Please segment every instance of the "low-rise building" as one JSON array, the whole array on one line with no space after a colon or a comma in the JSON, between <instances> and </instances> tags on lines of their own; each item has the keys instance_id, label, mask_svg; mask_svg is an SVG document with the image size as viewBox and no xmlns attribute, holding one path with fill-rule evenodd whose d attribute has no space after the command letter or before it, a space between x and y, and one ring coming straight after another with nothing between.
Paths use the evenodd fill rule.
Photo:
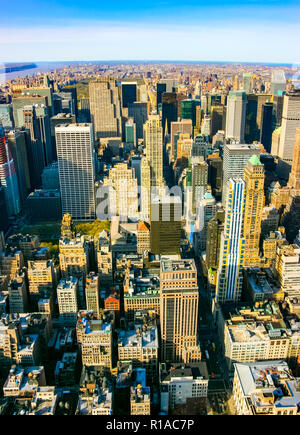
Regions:
<instances>
[{"instance_id":1,"label":"low-rise building","mask_svg":"<svg viewBox=\"0 0 300 435\"><path fill-rule=\"evenodd\" d=\"M299 415L300 387L300 379L293 377L286 362L282 360L277 361L272 360L249 363L235 363L234 368L233 395L238 415Z\"/></svg>"}]
</instances>

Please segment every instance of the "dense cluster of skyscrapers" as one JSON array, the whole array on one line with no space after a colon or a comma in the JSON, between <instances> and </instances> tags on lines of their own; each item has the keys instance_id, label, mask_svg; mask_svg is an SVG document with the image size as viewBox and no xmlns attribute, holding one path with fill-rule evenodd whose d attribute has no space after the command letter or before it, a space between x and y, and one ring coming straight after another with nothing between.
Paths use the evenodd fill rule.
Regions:
<instances>
[{"instance_id":1,"label":"dense cluster of skyscrapers","mask_svg":"<svg viewBox=\"0 0 300 435\"><path fill-rule=\"evenodd\" d=\"M221 413L242 414L300 414L300 102L300 91L279 67L261 76L254 67L242 72L236 66L231 76L185 70L175 74L176 69L164 75L149 69L137 77L115 77L105 71L82 82L62 85L52 74L9 82L0 96L0 314L0 414L164 415ZM218 406L212 397L219 394L222 399Z\"/></svg>"}]
</instances>

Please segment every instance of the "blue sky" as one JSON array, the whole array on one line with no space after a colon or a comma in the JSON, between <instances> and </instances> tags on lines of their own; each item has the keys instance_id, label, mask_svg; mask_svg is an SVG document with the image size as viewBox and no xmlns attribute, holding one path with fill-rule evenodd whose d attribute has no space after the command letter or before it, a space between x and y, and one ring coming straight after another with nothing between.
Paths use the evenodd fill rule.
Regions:
<instances>
[{"instance_id":1,"label":"blue sky","mask_svg":"<svg viewBox=\"0 0 300 435\"><path fill-rule=\"evenodd\" d=\"M120 59L153 60L202 60L275 62L300 63L300 0L243 0L239 1L227 0L175 0L171 2L166 0L136 0L124 1L116 0L112 2L97 0L14 0L6 1L1 7L0 50L0 62L7 62L77 60L116 60Z\"/></svg>"}]
</instances>

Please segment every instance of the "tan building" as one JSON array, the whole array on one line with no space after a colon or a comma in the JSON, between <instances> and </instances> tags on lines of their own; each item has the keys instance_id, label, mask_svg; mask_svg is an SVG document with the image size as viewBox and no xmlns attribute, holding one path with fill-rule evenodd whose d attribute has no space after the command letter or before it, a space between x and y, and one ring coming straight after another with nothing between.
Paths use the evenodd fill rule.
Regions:
<instances>
[{"instance_id":1,"label":"tan building","mask_svg":"<svg viewBox=\"0 0 300 435\"><path fill-rule=\"evenodd\" d=\"M180 121L171 122L171 130L170 134L171 138L171 155L174 156L174 138L176 134L181 133L185 133L190 137L192 136L193 132L192 120L190 119L184 119ZM200 127L200 122L199 125Z\"/></svg>"},{"instance_id":2,"label":"tan building","mask_svg":"<svg viewBox=\"0 0 300 435\"><path fill-rule=\"evenodd\" d=\"M9 305L9 309L10 313L26 313L28 310L28 305L27 288L25 272L24 270L20 270L16 275L14 279L10 281L8 285Z\"/></svg>"},{"instance_id":3,"label":"tan building","mask_svg":"<svg viewBox=\"0 0 300 435\"><path fill-rule=\"evenodd\" d=\"M264 171L263 166L257 156L253 155L249 160L244 170L244 179L246 184L245 201L245 214L244 227L245 249L245 257L244 264L245 266L256 265L260 262L259 252L259 248L261 228L261 218L265 200L264 193Z\"/></svg>"},{"instance_id":4,"label":"tan building","mask_svg":"<svg viewBox=\"0 0 300 435\"><path fill-rule=\"evenodd\" d=\"M59 312L60 316L60 320L65 326L70 325L75 325L77 320L78 304L78 279L74 277L70 277L69 279L64 279L60 281L57 287L57 295Z\"/></svg>"},{"instance_id":5,"label":"tan building","mask_svg":"<svg viewBox=\"0 0 300 435\"><path fill-rule=\"evenodd\" d=\"M66 278L73 275L77 275L81 274L86 275L89 271L88 246L85 240L84 236L80 236L73 239L67 239L61 238L59 242L59 262L61 271L63 278Z\"/></svg>"},{"instance_id":6,"label":"tan building","mask_svg":"<svg viewBox=\"0 0 300 435\"><path fill-rule=\"evenodd\" d=\"M10 279L14 279L15 276L18 270L23 268L25 266L23 253L17 248L7 248L4 252L0 252L0 267L1 275L8 275Z\"/></svg>"},{"instance_id":7,"label":"tan building","mask_svg":"<svg viewBox=\"0 0 300 435\"><path fill-rule=\"evenodd\" d=\"M271 361L255 362L248 364L234 364L233 396L238 415L300 415L298 404L300 399L299 386L300 378L294 378L286 362L282 360L276 361Z\"/></svg>"},{"instance_id":8,"label":"tan building","mask_svg":"<svg viewBox=\"0 0 300 435\"><path fill-rule=\"evenodd\" d=\"M138 199L137 180L135 177L135 172L133 168L128 168L127 163L119 163L109 170L109 177L104 179L103 187L110 187L109 196L109 212L111 216L119 215L121 220L126 221L129 219L138 219Z\"/></svg>"},{"instance_id":9,"label":"tan building","mask_svg":"<svg viewBox=\"0 0 300 435\"><path fill-rule=\"evenodd\" d=\"M150 217L151 185L151 179L150 164L147 158L143 157L141 161L141 194L140 198L141 206L140 218L143 220L149 221Z\"/></svg>"},{"instance_id":10,"label":"tan building","mask_svg":"<svg viewBox=\"0 0 300 435\"><path fill-rule=\"evenodd\" d=\"M145 325L141 326L135 326L135 330L121 330L118 339L118 361L132 361L133 367L141 367L146 369L147 378L153 380L157 379L158 373L158 353L159 347L157 326L150 326Z\"/></svg>"},{"instance_id":11,"label":"tan building","mask_svg":"<svg viewBox=\"0 0 300 435\"><path fill-rule=\"evenodd\" d=\"M288 296L298 296L300 289L300 247L297 245L283 245L277 247L277 256L275 268L276 270L281 287L281 290Z\"/></svg>"},{"instance_id":12,"label":"tan building","mask_svg":"<svg viewBox=\"0 0 300 435\"><path fill-rule=\"evenodd\" d=\"M30 297L36 301L41 298L47 298L52 296L57 283L55 266L54 265L53 260L40 260L36 261L28 261L28 268L27 272L28 276Z\"/></svg>"},{"instance_id":13,"label":"tan building","mask_svg":"<svg viewBox=\"0 0 300 435\"><path fill-rule=\"evenodd\" d=\"M150 388L148 387L141 387L143 386L139 384L135 387L131 387L130 394L130 414L133 415L150 415L150 410L151 409L150 402Z\"/></svg>"},{"instance_id":14,"label":"tan building","mask_svg":"<svg viewBox=\"0 0 300 435\"><path fill-rule=\"evenodd\" d=\"M144 252L149 252L150 250L150 227L148 223L140 221L138 225L137 232L137 253L140 254L144 254Z\"/></svg>"},{"instance_id":15,"label":"tan building","mask_svg":"<svg viewBox=\"0 0 300 435\"><path fill-rule=\"evenodd\" d=\"M55 386L40 386L37 390L31 402L31 411L28 412L29 415L54 415L58 404L58 396L55 392Z\"/></svg>"},{"instance_id":16,"label":"tan building","mask_svg":"<svg viewBox=\"0 0 300 435\"><path fill-rule=\"evenodd\" d=\"M144 125L144 141L146 148L146 157L149 163L150 167L150 185L151 187L155 186L159 187L163 185L163 133L163 129L161 125L161 121L159 115L150 115L148 119Z\"/></svg>"},{"instance_id":17,"label":"tan building","mask_svg":"<svg viewBox=\"0 0 300 435\"><path fill-rule=\"evenodd\" d=\"M100 310L99 289L99 278L94 272L90 272L90 273L86 278L85 296L86 298L86 306L88 311L93 311L95 320L100 318Z\"/></svg>"},{"instance_id":18,"label":"tan building","mask_svg":"<svg viewBox=\"0 0 300 435\"><path fill-rule=\"evenodd\" d=\"M34 235L30 235L28 234L26 235L18 234L16 235L10 236L7 241L7 243L9 246L18 248L22 252L24 257L24 261L27 262L28 260L32 260L34 256L34 254L39 247L40 245L38 236Z\"/></svg>"},{"instance_id":19,"label":"tan building","mask_svg":"<svg viewBox=\"0 0 300 435\"><path fill-rule=\"evenodd\" d=\"M107 77L103 77L89 83L89 95L90 105L91 121L94 126L95 141L100 138L115 137L120 137L121 135L122 124L121 119L121 106L119 92L115 79Z\"/></svg>"},{"instance_id":20,"label":"tan building","mask_svg":"<svg viewBox=\"0 0 300 435\"><path fill-rule=\"evenodd\" d=\"M113 281L113 273L112 252L110 249L110 245L109 236L107 232L104 229L98 236L96 247L97 263L99 278L100 283L101 287L104 286L108 286L112 285Z\"/></svg>"},{"instance_id":21,"label":"tan building","mask_svg":"<svg viewBox=\"0 0 300 435\"><path fill-rule=\"evenodd\" d=\"M196 347L197 343L197 330L198 308L199 293L197 281L197 271L194 260L161 260L160 282L161 280L160 300L161 338L162 360L167 361L177 361L190 362L184 360L185 353L186 349Z\"/></svg>"},{"instance_id":22,"label":"tan building","mask_svg":"<svg viewBox=\"0 0 300 435\"><path fill-rule=\"evenodd\" d=\"M101 315L99 320L93 319L93 313L89 311L80 311L76 327L77 340L80 346L82 357L82 364L89 366L101 366L108 372L112 369L112 346L113 324L113 317L111 312L105 312Z\"/></svg>"}]
</instances>

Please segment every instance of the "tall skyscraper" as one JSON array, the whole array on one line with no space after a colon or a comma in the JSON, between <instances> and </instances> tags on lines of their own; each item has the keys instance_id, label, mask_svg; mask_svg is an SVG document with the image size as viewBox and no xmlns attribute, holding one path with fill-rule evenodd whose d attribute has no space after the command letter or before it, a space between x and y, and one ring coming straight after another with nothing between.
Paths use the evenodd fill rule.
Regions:
<instances>
[{"instance_id":1,"label":"tall skyscraper","mask_svg":"<svg viewBox=\"0 0 300 435\"><path fill-rule=\"evenodd\" d=\"M197 335L198 305L199 295L197 281L197 272L194 260L179 260L175 261L169 260L161 260L160 283L161 283L160 298L161 336L161 354L162 361L178 362L177 361L185 362L188 351L191 348L195 349L197 345Z\"/></svg>"},{"instance_id":2,"label":"tall skyscraper","mask_svg":"<svg viewBox=\"0 0 300 435\"><path fill-rule=\"evenodd\" d=\"M251 91L252 85L251 81L252 81L251 77L251 73L243 73L243 81L242 85L243 89L246 93L250 93Z\"/></svg>"},{"instance_id":3,"label":"tall skyscraper","mask_svg":"<svg viewBox=\"0 0 300 435\"><path fill-rule=\"evenodd\" d=\"M115 80L111 78L102 78L95 81L91 81L89 84L89 90L90 106L91 120L93 124L95 139L110 137L121 137L122 133L121 110L120 98L117 85Z\"/></svg>"},{"instance_id":4,"label":"tall skyscraper","mask_svg":"<svg viewBox=\"0 0 300 435\"><path fill-rule=\"evenodd\" d=\"M150 245L151 253L158 255L180 255L181 225L181 220L182 206L180 198L175 196L169 196L171 197L153 198L151 202L151 211L150 218L151 216L150 235Z\"/></svg>"},{"instance_id":5,"label":"tall skyscraper","mask_svg":"<svg viewBox=\"0 0 300 435\"><path fill-rule=\"evenodd\" d=\"M293 155L293 159L292 168L290 173L288 185L297 196L300 196L300 128L297 128L296 131L294 148Z\"/></svg>"},{"instance_id":6,"label":"tall skyscraper","mask_svg":"<svg viewBox=\"0 0 300 435\"><path fill-rule=\"evenodd\" d=\"M244 175L244 169L250 157L254 154L259 156L260 152L259 147L253 144L252 145L244 144L224 144L223 161L223 186L222 201L224 205L226 200L227 183L229 179L235 177L242 178Z\"/></svg>"},{"instance_id":7,"label":"tall skyscraper","mask_svg":"<svg viewBox=\"0 0 300 435\"><path fill-rule=\"evenodd\" d=\"M246 93L243 91L230 91L227 101L226 131L226 138L232 140L237 141L240 143L244 143L245 126L246 110Z\"/></svg>"},{"instance_id":8,"label":"tall skyscraper","mask_svg":"<svg viewBox=\"0 0 300 435\"><path fill-rule=\"evenodd\" d=\"M196 124L196 107L201 105L201 101L199 100L185 99L181 101L181 119L190 120L192 120L192 124L194 128Z\"/></svg>"},{"instance_id":9,"label":"tall skyscraper","mask_svg":"<svg viewBox=\"0 0 300 435\"><path fill-rule=\"evenodd\" d=\"M162 121L163 135L167 134L166 133L166 127L169 133L171 129L171 122L177 121L178 115L177 99L177 95L174 91L169 93L167 92L162 94Z\"/></svg>"},{"instance_id":10,"label":"tall skyscraper","mask_svg":"<svg viewBox=\"0 0 300 435\"><path fill-rule=\"evenodd\" d=\"M272 140L273 124L273 105L271 102L267 101L267 102L263 104L261 117L262 116L261 124L260 137L260 141L268 153L272 152L271 151Z\"/></svg>"},{"instance_id":11,"label":"tall skyscraper","mask_svg":"<svg viewBox=\"0 0 300 435\"><path fill-rule=\"evenodd\" d=\"M95 219L95 197L94 182L95 178L94 159L94 150L93 131L92 124L69 124L55 127L58 161L58 165L62 206L62 214L70 213L75 220L91 220Z\"/></svg>"},{"instance_id":12,"label":"tall skyscraper","mask_svg":"<svg viewBox=\"0 0 300 435\"><path fill-rule=\"evenodd\" d=\"M13 216L18 214L21 210L20 198L18 182L17 176L13 159L12 155L9 149L8 144L5 136L4 129L0 124L0 185L2 185L4 189L6 205L8 214L8 216Z\"/></svg>"},{"instance_id":13,"label":"tall skyscraper","mask_svg":"<svg viewBox=\"0 0 300 435\"><path fill-rule=\"evenodd\" d=\"M244 229L245 207L245 182L240 178L235 178L228 181L225 215L224 231L221 237L221 243L217 283L216 299L220 303L227 301L239 301L241 296L243 279L243 269L245 253L245 240L243 236Z\"/></svg>"},{"instance_id":14,"label":"tall skyscraper","mask_svg":"<svg viewBox=\"0 0 300 435\"><path fill-rule=\"evenodd\" d=\"M245 248L245 259L244 264L247 266L257 265L259 261L259 248L261 228L262 211L264 207L264 203L265 199L264 194L264 168L257 155L253 155L248 162L244 170L244 178L246 186L245 195L246 195L244 228Z\"/></svg>"},{"instance_id":15,"label":"tall skyscraper","mask_svg":"<svg viewBox=\"0 0 300 435\"><path fill-rule=\"evenodd\" d=\"M278 153L279 157L291 167L292 162L296 131L296 128L300 128L300 91L284 95L281 132L280 133L280 141Z\"/></svg>"},{"instance_id":16,"label":"tall skyscraper","mask_svg":"<svg viewBox=\"0 0 300 435\"><path fill-rule=\"evenodd\" d=\"M128 117L132 117L133 118L136 125L136 138L139 139L143 138L143 126L146 121L148 117L148 104L145 102L135 102L131 103L128 103Z\"/></svg>"},{"instance_id":17,"label":"tall skyscraper","mask_svg":"<svg viewBox=\"0 0 300 435\"><path fill-rule=\"evenodd\" d=\"M137 83L135 82L123 82L121 83L122 103L122 107L124 108L128 108L129 103L133 103L137 101Z\"/></svg>"},{"instance_id":18,"label":"tall skyscraper","mask_svg":"<svg viewBox=\"0 0 300 435\"><path fill-rule=\"evenodd\" d=\"M146 157L149 163L150 167L150 187L157 186L157 187L162 186L163 182L163 141L162 128L160 119L159 115L150 115L148 119L144 125L144 140L146 147Z\"/></svg>"},{"instance_id":19,"label":"tall skyscraper","mask_svg":"<svg viewBox=\"0 0 300 435\"><path fill-rule=\"evenodd\" d=\"M273 70L272 72L271 81L271 85L270 90L272 95L278 95L278 91L281 92L285 91L286 87L286 79L285 74L283 70Z\"/></svg>"}]
</instances>

